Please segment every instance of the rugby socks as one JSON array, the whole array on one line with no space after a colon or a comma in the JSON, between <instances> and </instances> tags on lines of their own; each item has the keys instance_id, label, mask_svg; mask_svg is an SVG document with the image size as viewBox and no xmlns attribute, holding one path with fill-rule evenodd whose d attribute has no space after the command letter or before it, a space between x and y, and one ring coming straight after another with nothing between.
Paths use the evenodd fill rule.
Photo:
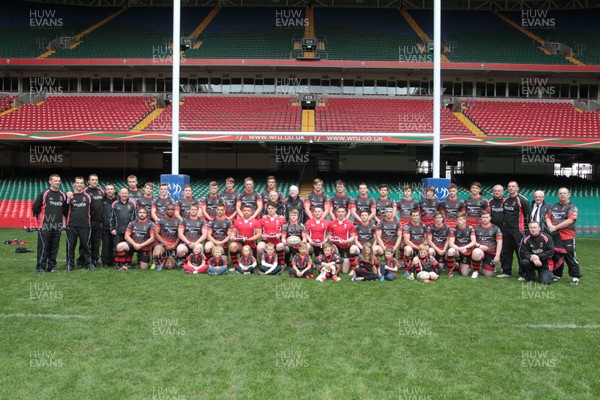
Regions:
<instances>
[{"instance_id":1,"label":"rugby socks","mask_svg":"<svg viewBox=\"0 0 600 400\"><path fill-rule=\"evenodd\" d=\"M284 265L285 263L285 254L284 250L280 250L282 251L276 251L276 253L278 260L279 265Z\"/></svg>"},{"instance_id":2,"label":"rugby socks","mask_svg":"<svg viewBox=\"0 0 600 400\"><path fill-rule=\"evenodd\" d=\"M445 260L447 268L449 272L453 272L454 271L454 267L455 261L454 257L446 257Z\"/></svg>"},{"instance_id":3,"label":"rugby socks","mask_svg":"<svg viewBox=\"0 0 600 400\"><path fill-rule=\"evenodd\" d=\"M482 262L482 260L476 261L477 260L472 260L472 265L473 271L478 272L479 272Z\"/></svg>"},{"instance_id":4,"label":"rugby socks","mask_svg":"<svg viewBox=\"0 0 600 400\"><path fill-rule=\"evenodd\" d=\"M356 255L352 254L349 254L350 267L353 269L355 269L357 265L357 262Z\"/></svg>"},{"instance_id":5,"label":"rugby socks","mask_svg":"<svg viewBox=\"0 0 600 400\"><path fill-rule=\"evenodd\" d=\"M238 252L231 252L230 254L233 268L237 267L239 264L238 257L240 253Z\"/></svg>"}]
</instances>

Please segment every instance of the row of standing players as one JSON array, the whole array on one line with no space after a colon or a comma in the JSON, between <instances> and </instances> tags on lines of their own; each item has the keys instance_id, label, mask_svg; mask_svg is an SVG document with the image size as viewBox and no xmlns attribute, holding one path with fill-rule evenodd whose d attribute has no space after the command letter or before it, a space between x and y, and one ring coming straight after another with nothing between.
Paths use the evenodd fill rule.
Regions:
<instances>
[{"instance_id":1,"label":"row of standing players","mask_svg":"<svg viewBox=\"0 0 600 400\"><path fill-rule=\"evenodd\" d=\"M267 189L262 194L255 191L252 178L245 178L243 192L235 192L233 178L227 178L225 190L219 193L217 181L209 183L209 194L200 201L193 199L191 185L183 188L183 197L176 202L169 197L167 184L161 184L158 197L153 197L153 183L146 183L142 192L138 190L135 176L128 177L128 188L121 188L117 196L114 185L99 188L97 175L89 175L87 188L82 177L75 178L72 192L60 192L60 176L51 175L49 188L34 201L33 212L39 220L38 272L55 271L58 246L63 215L67 233L67 271L75 268L74 251L78 238L80 243L79 263L93 270L98 265L101 240L103 265L127 269L131 262L133 252L137 252L141 268L172 268L175 264L197 265L191 272L204 271L217 274L227 270L227 252L231 258L231 270L247 273L238 269L247 247L261 262L261 273L280 273L283 266L290 265L290 274L304 276L293 264L302 245L286 241L292 235L298 239L292 242L306 243L306 255L314 255L316 264L324 257L339 259L339 266L331 276L337 280L340 272L347 273L355 279L384 279L382 272L389 271L395 275L399 267L410 280L422 269L433 273L434 280L444 267L452 277L457 262L463 275L473 272L472 277L477 277L482 266L484 275L494 274L496 264L501 263L503 278L511 275L513 254L517 252L520 280L538 280L545 283L561 279L564 260L575 283L579 283L579 267L575 254L575 224L578 209L569 201L570 192L565 188L559 188L559 203L549 206L536 191L533 205L518 192L518 183L509 181L507 198L501 185L494 186L492 199L486 200L480 195L481 185L475 181L470 188L471 196L463 201L457 197L458 189L454 183L448 187L449 197L443 201L436 200L434 187L426 187L426 196L420 201L413 200L411 187L404 187L404 197L397 202L388 197L388 185L380 184L378 200L369 196L367 184L359 184L359 195L354 199L346 195L344 182L336 181L336 194L328 197L323 191L323 181L317 178L313 182L313 191L304 199L300 198L297 187L291 186L288 198L276 189L276 179L271 176L267 178ZM380 268L387 258L385 253L391 253L397 267ZM192 261L194 250L203 254L200 260ZM215 250L222 253L217 257L211 256ZM431 255L419 258L418 252Z\"/></svg>"}]
</instances>

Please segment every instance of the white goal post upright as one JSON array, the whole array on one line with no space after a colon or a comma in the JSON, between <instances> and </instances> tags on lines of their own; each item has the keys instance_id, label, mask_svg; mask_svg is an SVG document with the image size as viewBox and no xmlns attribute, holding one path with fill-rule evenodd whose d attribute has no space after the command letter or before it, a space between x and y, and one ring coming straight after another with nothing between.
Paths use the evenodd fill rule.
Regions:
<instances>
[{"instance_id":1,"label":"white goal post upright","mask_svg":"<svg viewBox=\"0 0 600 400\"><path fill-rule=\"evenodd\" d=\"M434 51L433 92L434 96L433 101L433 160L432 164L433 174L433 178L440 178L441 162L440 152L441 142L441 69L441 0L434 0L434 35L433 39Z\"/></svg>"},{"instance_id":2,"label":"white goal post upright","mask_svg":"<svg viewBox=\"0 0 600 400\"><path fill-rule=\"evenodd\" d=\"M179 117L180 105L179 107L180 85L180 54L181 32L180 28L181 12L181 0L174 0L173 11L173 32L172 55L172 147L171 174L175 175L179 174Z\"/></svg>"}]
</instances>

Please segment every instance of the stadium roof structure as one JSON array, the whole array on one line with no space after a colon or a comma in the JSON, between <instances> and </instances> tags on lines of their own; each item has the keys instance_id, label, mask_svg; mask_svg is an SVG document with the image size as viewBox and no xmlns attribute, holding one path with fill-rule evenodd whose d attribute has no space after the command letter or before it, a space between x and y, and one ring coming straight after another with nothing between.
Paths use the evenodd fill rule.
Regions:
<instances>
[{"instance_id":1,"label":"stadium roof structure","mask_svg":"<svg viewBox=\"0 0 600 400\"><path fill-rule=\"evenodd\" d=\"M268 7L300 7L309 6L321 7L381 8L433 9L433 0L330 0L324 1L316 0L209 0L182 0L182 6L186 7L190 6L253 7L261 6ZM467 10L502 10L509 11L535 9L571 9L594 8L600 7L600 0L503 0L499 1L487 0L443 0L442 9ZM173 4L173 0L35 0L39 3L82 5L112 7L133 7L168 6ZM31 0L20 0L27 2Z\"/></svg>"}]
</instances>

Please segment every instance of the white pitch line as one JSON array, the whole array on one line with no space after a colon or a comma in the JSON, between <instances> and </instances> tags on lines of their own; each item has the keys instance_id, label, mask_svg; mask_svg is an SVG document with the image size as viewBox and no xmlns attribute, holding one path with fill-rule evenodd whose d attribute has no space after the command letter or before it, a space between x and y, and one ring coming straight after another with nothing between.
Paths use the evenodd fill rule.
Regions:
<instances>
[{"instance_id":1,"label":"white pitch line","mask_svg":"<svg viewBox=\"0 0 600 400\"><path fill-rule=\"evenodd\" d=\"M527 324L522 327L528 328L551 329L600 329L600 324L581 325L571 324L562 325L554 324Z\"/></svg>"},{"instance_id":2,"label":"white pitch line","mask_svg":"<svg viewBox=\"0 0 600 400\"><path fill-rule=\"evenodd\" d=\"M73 314L75 315L59 314L33 314L17 313L12 314L0 314L0 318L37 318L60 319L67 319L71 318L78 319L90 319L94 317L87 315L79 315Z\"/></svg>"}]
</instances>

